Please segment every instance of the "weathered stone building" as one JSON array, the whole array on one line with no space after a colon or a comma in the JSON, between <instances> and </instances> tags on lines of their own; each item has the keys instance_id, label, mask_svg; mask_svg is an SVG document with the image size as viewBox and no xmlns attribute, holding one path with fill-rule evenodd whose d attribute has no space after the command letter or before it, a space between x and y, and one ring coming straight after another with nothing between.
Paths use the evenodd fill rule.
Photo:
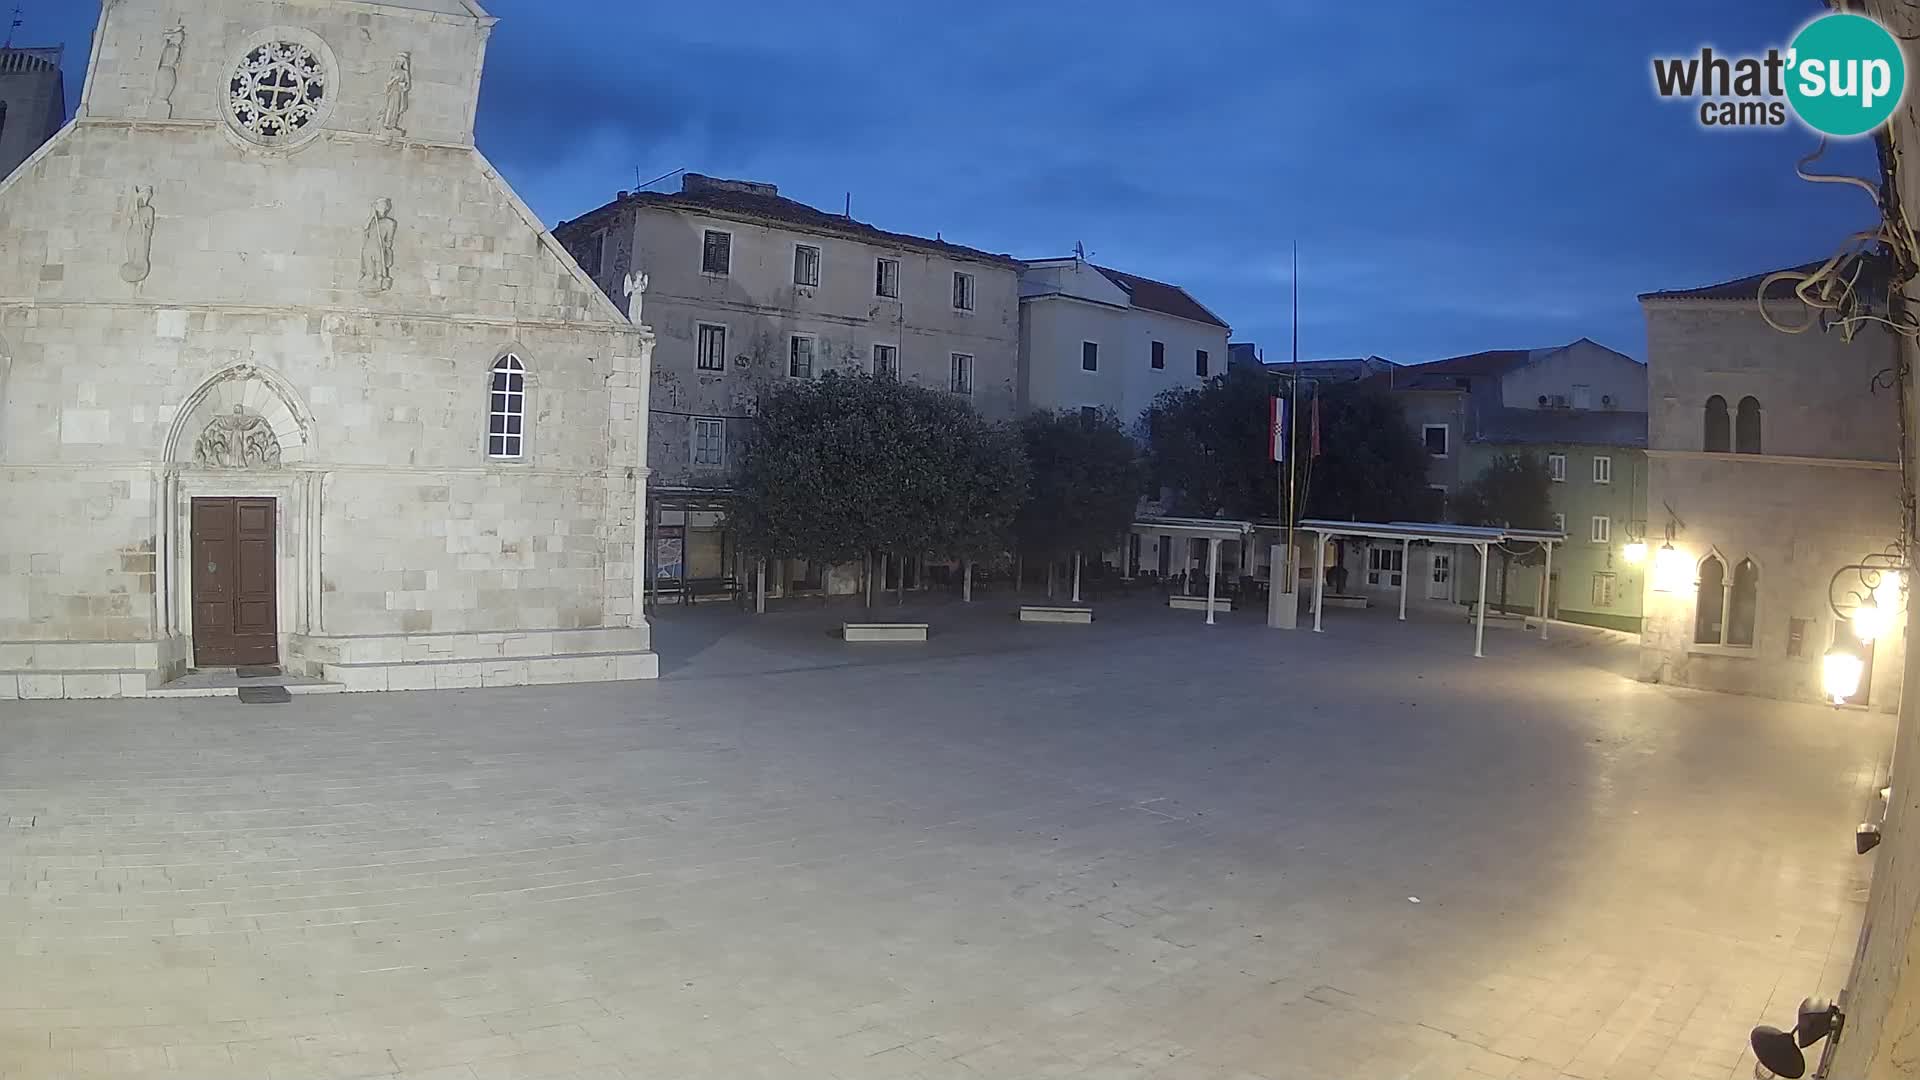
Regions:
<instances>
[{"instance_id":1,"label":"weathered stone building","mask_svg":"<svg viewBox=\"0 0 1920 1080\"><path fill-rule=\"evenodd\" d=\"M0 186L0 507L0 697L142 694L190 666L276 663L360 690L645 677L656 671L647 624L634 603L635 513L645 482L644 373L652 338L616 310L474 148L473 126L483 54L495 21L470 0L123 0L105 5L77 119Z\"/></svg>"},{"instance_id":2,"label":"weathered stone building","mask_svg":"<svg viewBox=\"0 0 1920 1080\"><path fill-rule=\"evenodd\" d=\"M63 126L66 118L65 88L61 64L64 48L8 48L0 48L0 179L10 174Z\"/></svg>"},{"instance_id":3,"label":"weathered stone building","mask_svg":"<svg viewBox=\"0 0 1920 1080\"><path fill-rule=\"evenodd\" d=\"M1876 325L1863 325L1849 344L1836 333L1784 334L1768 326L1757 305L1763 274L1698 289L1650 293L1641 298L1648 324L1651 414L1648 542L1656 563L1668 543L1684 573L1662 583L1658 565L1649 576L1642 656L1643 677L1694 687L1808 701L1823 701L1821 665L1829 646L1852 632L1834 613L1830 591L1859 591L1842 569L1888 552L1901 540L1900 428L1892 376L1897 360L1892 339ZM1874 644L1857 703L1892 711L1900 700L1905 642L1899 626ZM1783 280L1769 294L1776 321L1796 326L1809 316Z\"/></svg>"},{"instance_id":4,"label":"weathered stone building","mask_svg":"<svg viewBox=\"0 0 1920 1080\"><path fill-rule=\"evenodd\" d=\"M775 185L687 174L678 193L623 192L615 201L556 227L555 233L610 295L618 295L629 272L647 274L648 320L659 337L651 391L650 459L655 468L648 575L661 591L724 593L739 584L741 566L723 522L730 473L751 404L763 387L831 369L885 374L963 395L986 417L1009 418L1017 409L1018 262L1006 256L882 229L781 196ZM772 595L804 589L855 590L857 574L823 576L823 568L788 559L770 568Z\"/></svg>"}]
</instances>

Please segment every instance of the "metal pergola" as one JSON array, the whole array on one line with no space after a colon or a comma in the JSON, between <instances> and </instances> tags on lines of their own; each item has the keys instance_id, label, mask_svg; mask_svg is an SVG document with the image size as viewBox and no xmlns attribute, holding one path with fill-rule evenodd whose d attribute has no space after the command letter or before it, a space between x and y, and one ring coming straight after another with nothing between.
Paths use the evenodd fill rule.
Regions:
<instances>
[{"instance_id":1,"label":"metal pergola","mask_svg":"<svg viewBox=\"0 0 1920 1080\"><path fill-rule=\"evenodd\" d=\"M1244 551L1246 539L1253 533L1253 522L1233 520L1165 517L1138 518L1131 527L1135 530L1144 530L1170 537L1206 540L1208 545L1208 581L1206 619L1208 625L1214 625L1219 561L1219 544L1223 541L1242 541Z\"/></svg>"},{"instance_id":2,"label":"metal pergola","mask_svg":"<svg viewBox=\"0 0 1920 1080\"><path fill-rule=\"evenodd\" d=\"M1350 522L1322 519L1301 520L1299 528L1316 534L1313 616L1313 632L1321 632L1325 576L1325 549L1329 540L1339 536L1378 540L1400 540L1402 550L1399 620L1406 620L1407 589L1411 574L1410 547L1413 541L1471 546L1479 551L1480 569L1475 616L1475 658L1484 657L1483 647L1489 548L1510 541L1538 544L1546 549L1546 565L1542 580L1543 597L1550 594L1553 547L1566 541L1566 533L1556 530L1536 530L1415 522ZM1542 599L1540 635L1544 641L1547 634L1547 609Z\"/></svg>"}]
</instances>

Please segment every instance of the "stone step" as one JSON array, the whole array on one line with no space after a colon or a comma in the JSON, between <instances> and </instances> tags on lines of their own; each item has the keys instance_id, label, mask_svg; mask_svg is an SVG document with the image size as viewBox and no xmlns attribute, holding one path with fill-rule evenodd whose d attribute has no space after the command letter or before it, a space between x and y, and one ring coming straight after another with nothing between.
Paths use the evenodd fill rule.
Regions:
<instances>
[{"instance_id":1,"label":"stone step","mask_svg":"<svg viewBox=\"0 0 1920 1080\"><path fill-rule=\"evenodd\" d=\"M42 700L144 697L151 693L148 683L148 672L134 669L74 669L70 670L17 669L0 671L0 700Z\"/></svg>"},{"instance_id":2,"label":"stone step","mask_svg":"<svg viewBox=\"0 0 1920 1080\"><path fill-rule=\"evenodd\" d=\"M328 663L323 666L324 677L351 692L398 690L421 690L652 679L658 677L658 658L654 653L563 653L538 657L435 660L389 663Z\"/></svg>"}]
</instances>

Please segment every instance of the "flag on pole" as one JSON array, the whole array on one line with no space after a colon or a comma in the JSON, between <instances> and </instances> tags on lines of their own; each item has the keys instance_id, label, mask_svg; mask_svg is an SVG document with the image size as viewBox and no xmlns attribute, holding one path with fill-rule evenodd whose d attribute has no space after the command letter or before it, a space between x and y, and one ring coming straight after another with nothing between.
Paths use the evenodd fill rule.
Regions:
<instances>
[{"instance_id":1,"label":"flag on pole","mask_svg":"<svg viewBox=\"0 0 1920 1080\"><path fill-rule=\"evenodd\" d=\"M1317 457L1321 455L1321 440L1320 413L1317 393L1313 398L1312 407L1310 437L1310 457Z\"/></svg>"},{"instance_id":2,"label":"flag on pole","mask_svg":"<svg viewBox=\"0 0 1920 1080\"><path fill-rule=\"evenodd\" d=\"M1270 459L1275 462L1285 461L1286 441L1286 416L1284 401L1277 396L1270 398L1270 421L1269 425Z\"/></svg>"}]
</instances>

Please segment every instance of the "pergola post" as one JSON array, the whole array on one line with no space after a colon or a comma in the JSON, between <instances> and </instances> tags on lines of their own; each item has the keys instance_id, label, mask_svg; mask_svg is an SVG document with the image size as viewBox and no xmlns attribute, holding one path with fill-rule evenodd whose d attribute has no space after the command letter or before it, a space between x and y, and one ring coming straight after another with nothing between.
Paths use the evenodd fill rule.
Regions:
<instances>
[{"instance_id":1,"label":"pergola post","mask_svg":"<svg viewBox=\"0 0 1920 1080\"><path fill-rule=\"evenodd\" d=\"M1477 659L1483 657L1483 645L1486 602L1486 590L1488 567L1488 545L1484 542L1476 544L1480 557L1480 568L1478 584L1478 599L1476 607L1475 648L1474 655Z\"/></svg>"},{"instance_id":2,"label":"pergola post","mask_svg":"<svg viewBox=\"0 0 1920 1080\"><path fill-rule=\"evenodd\" d=\"M1322 615L1325 574L1324 562L1325 558L1326 538L1325 533L1315 532L1316 543L1314 605L1313 603L1314 622L1313 629L1315 633L1322 632Z\"/></svg>"},{"instance_id":3,"label":"pergola post","mask_svg":"<svg viewBox=\"0 0 1920 1080\"><path fill-rule=\"evenodd\" d=\"M766 589L767 561L763 556L757 560L756 571L756 596L755 605L757 614L764 614L766 610L767 588Z\"/></svg>"},{"instance_id":4,"label":"pergola post","mask_svg":"<svg viewBox=\"0 0 1920 1080\"><path fill-rule=\"evenodd\" d=\"M963 602L972 602L973 569L973 564L972 560L966 560L963 567Z\"/></svg>"},{"instance_id":5,"label":"pergola post","mask_svg":"<svg viewBox=\"0 0 1920 1080\"><path fill-rule=\"evenodd\" d=\"M1410 554L1410 539L1403 539L1402 556L1401 583L1398 620L1406 621L1408 586L1411 565Z\"/></svg>"},{"instance_id":6,"label":"pergola post","mask_svg":"<svg viewBox=\"0 0 1920 1080\"><path fill-rule=\"evenodd\" d=\"M1210 536L1208 540L1208 586L1206 616L1206 625L1215 625L1216 586L1219 557L1219 538Z\"/></svg>"},{"instance_id":7,"label":"pergola post","mask_svg":"<svg viewBox=\"0 0 1920 1080\"><path fill-rule=\"evenodd\" d=\"M1081 570L1082 558L1080 552L1075 551L1073 565L1072 596L1070 601L1076 604L1081 602Z\"/></svg>"},{"instance_id":8,"label":"pergola post","mask_svg":"<svg viewBox=\"0 0 1920 1080\"><path fill-rule=\"evenodd\" d=\"M1548 629L1547 625L1550 613L1553 543L1545 541L1544 546L1546 550L1545 568L1541 588L1540 613L1540 640L1547 641Z\"/></svg>"}]
</instances>

